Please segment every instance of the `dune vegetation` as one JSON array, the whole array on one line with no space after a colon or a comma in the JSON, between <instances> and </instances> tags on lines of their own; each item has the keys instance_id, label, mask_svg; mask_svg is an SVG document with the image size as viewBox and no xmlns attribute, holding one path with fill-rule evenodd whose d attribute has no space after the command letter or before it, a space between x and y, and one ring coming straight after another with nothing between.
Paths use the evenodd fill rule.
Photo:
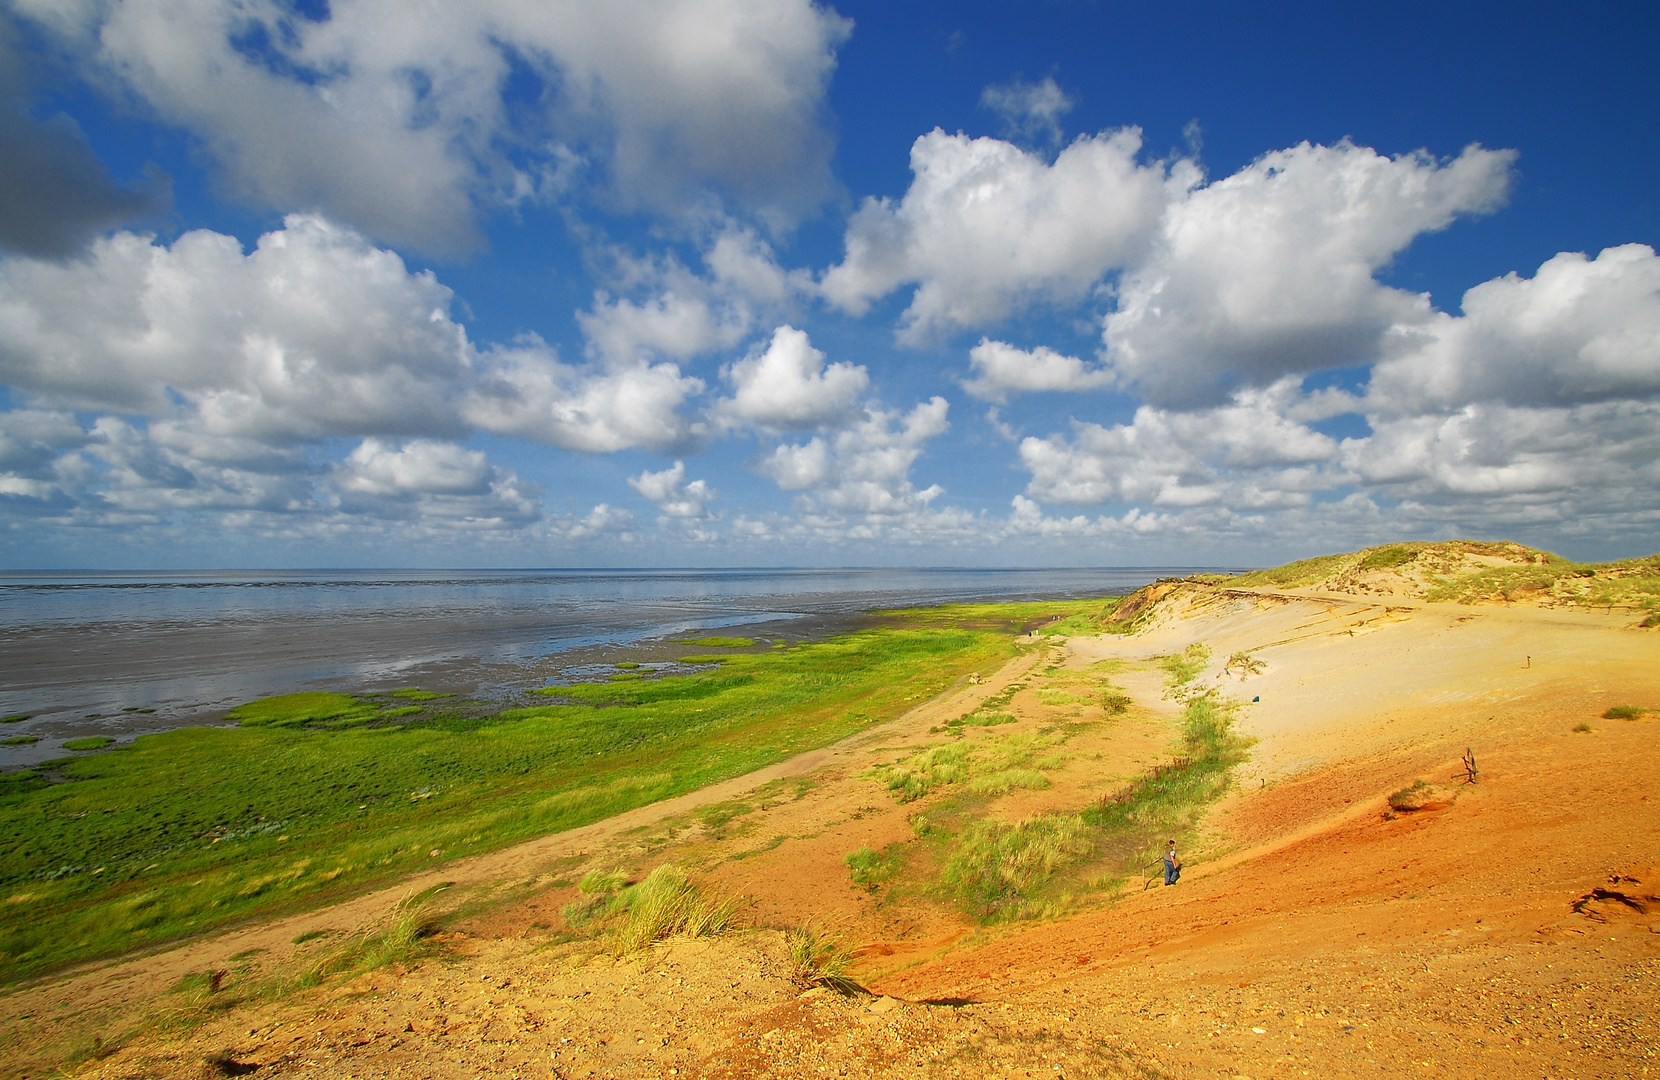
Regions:
<instances>
[{"instance_id":1,"label":"dune vegetation","mask_svg":"<svg viewBox=\"0 0 1660 1080\"><path fill-rule=\"evenodd\" d=\"M229 714L238 727L181 729L142 737L131 744L0 775L0 982L206 930L227 922L325 903L421 867L573 827L754 770L891 718L942 690L966 672L999 664L1015 652L1013 635L1035 624L1101 608L1101 600L1043 604L978 605L881 614L857 632L785 648L700 658L710 666L666 675L545 688L546 704L481 715L414 688L384 697L299 693L247 703Z\"/></svg>"},{"instance_id":2,"label":"dune vegetation","mask_svg":"<svg viewBox=\"0 0 1660 1080\"><path fill-rule=\"evenodd\" d=\"M1532 600L1568 606L1619 607L1660 611L1660 555L1601 563L1577 563L1554 554L1508 542L1464 541L1421 542L1414 541L1307 559L1274 568L1252 571L1227 580L1227 584L1251 587L1300 588L1344 588L1371 574L1387 571L1419 582L1424 600L1463 603Z\"/></svg>"}]
</instances>

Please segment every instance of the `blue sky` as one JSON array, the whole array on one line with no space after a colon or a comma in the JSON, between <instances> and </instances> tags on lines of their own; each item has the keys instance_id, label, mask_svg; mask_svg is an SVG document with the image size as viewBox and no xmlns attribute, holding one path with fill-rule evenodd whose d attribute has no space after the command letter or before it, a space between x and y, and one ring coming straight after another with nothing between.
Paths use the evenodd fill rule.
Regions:
<instances>
[{"instance_id":1,"label":"blue sky","mask_svg":"<svg viewBox=\"0 0 1660 1080\"><path fill-rule=\"evenodd\" d=\"M438 3L414 20L393 0L9 0L0 24L0 565L22 567L637 565L1254 565L1403 538L1508 537L1584 559L1660 550L1660 341L1654 16L1638 6L1384 5L835 4L782 0Z\"/></svg>"}]
</instances>

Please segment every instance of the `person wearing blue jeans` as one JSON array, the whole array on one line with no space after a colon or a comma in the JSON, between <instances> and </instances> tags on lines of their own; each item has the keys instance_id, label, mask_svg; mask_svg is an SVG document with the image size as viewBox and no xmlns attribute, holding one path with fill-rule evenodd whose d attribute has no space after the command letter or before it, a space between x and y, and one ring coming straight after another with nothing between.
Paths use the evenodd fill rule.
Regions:
<instances>
[{"instance_id":1,"label":"person wearing blue jeans","mask_svg":"<svg viewBox=\"0 0 1660 1080\"><path fill-rule=\"evenodd\" d=\"M1167 850L1164 856L1165 885L1173 885L1179 880L1182 862L1177 855L1174 840L1169 840L1167 846Z\"/></svg>"}]
</instances>

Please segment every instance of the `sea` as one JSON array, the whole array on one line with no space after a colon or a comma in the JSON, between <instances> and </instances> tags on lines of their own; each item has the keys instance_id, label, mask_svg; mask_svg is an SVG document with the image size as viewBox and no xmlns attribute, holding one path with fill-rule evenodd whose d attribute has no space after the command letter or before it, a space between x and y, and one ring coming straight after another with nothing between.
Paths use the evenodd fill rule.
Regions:
<instances>
[{"instance_id":1,"label":"sea","mask_svg":"<svg viewBox=\"0 0 1660 1080\"><path fill-rule=\"evenodd\" d=\"M1203 567L1057 569L788 569L413 571L0 572L0 716L27 718L0 724L1 770L64 756L64 741L99 735L120 740L185 726L223 723L228 709L257 697L312 690L368 693L412 686L509 706L531 689L699 632L798 641L852 626L870 610L974 601L1120 596L1160 577L1185 575Z\"/></svg>"}]
</instances>

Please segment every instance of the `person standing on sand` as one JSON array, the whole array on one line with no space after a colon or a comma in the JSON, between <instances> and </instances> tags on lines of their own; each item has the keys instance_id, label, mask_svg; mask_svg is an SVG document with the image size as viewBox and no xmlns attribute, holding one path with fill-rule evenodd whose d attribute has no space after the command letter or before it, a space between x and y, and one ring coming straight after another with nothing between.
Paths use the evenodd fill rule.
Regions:
<instances>
[{"instance_id":1,"label":"person standing on sand","mask_svg":"<svg viewBox=\"0 0 1660 1080\"><path fill-rule=\"evenodd\" d=\"M1164 858L1165 885L1174 885L1180 878L1181 862L1175 850L1175 840L1168 840L1167 848Z\"/></svg>"}]
</instances>

